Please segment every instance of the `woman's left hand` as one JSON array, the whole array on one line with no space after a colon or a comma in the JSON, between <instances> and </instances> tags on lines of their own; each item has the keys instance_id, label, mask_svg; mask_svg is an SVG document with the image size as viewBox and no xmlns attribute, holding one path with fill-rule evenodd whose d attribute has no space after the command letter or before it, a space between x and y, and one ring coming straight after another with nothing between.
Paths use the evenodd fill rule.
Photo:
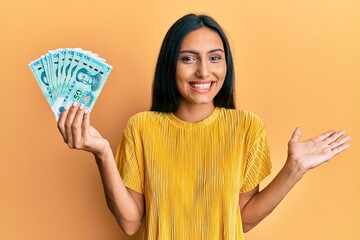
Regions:
<instances>
[{"instance_id":1,"label":"woman's left hand","mask_svg":"<svg viewBox=\"0 0 360 240\"><path fill-rule=\"evenodd\" d=\"M296 128L288 144L288 160L292 163L297 167L304 173L311 169L316 167L329 160L336 155L349 148L348 140L350 140L350 136L345 135L345 131L329 131L316 137L304 141L300 141L301 133L301 128Z\"/></svg>"}]
</instances>

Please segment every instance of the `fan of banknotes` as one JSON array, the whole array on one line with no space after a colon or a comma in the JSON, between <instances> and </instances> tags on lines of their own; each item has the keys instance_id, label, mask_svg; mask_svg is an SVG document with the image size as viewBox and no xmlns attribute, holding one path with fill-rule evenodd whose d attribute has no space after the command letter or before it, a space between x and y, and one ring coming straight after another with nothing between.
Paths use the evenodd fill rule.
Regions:
<instances>
[{"instance_id":1,"label":"fan of banknotes","mask_svg":"<svg viewBox=\"0 0 360 240\"><path fill-rule=\"evenodd\" d=\"M93 107L112 69L112 67L106 63L105 59L100 58L97 54L78 48L63 48L55 50L53 50L28 64L35 77L39 85L57 120L64 109L76 102L83 104L86 109L91 110Z\"/></svg>"}]
</instances>

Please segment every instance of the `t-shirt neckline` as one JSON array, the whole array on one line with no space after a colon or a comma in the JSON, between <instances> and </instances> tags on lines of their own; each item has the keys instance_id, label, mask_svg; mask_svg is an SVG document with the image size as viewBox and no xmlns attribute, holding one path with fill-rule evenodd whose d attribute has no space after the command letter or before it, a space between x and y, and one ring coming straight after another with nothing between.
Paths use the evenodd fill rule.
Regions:
<instances>
[{"instance_id":1,"label":"t-shirt neckline","mask_svg":"<svg viewBox=\"0 0 360 240\"><path fill-rule=\"evenodd\" d=\"M185 129L197 129L205 127L209 125L215 121L215 120L219 115L221 111L221 108L216 107L212 113L206 118L198 122L191 123L180 119L177 117L172 113L170 113L167 115L171 122L172 122L178 126Z\"/></svg>"}]
</instances>

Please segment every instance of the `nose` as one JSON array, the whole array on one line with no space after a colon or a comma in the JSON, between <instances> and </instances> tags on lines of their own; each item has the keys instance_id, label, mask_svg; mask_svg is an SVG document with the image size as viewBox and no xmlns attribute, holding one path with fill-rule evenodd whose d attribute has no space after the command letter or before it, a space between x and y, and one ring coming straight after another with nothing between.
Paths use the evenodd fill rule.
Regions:
<instances>
[{"instance_id":1,"label":"nose","mask_svg":"<svg viewBox=\"0 0 360 240\"><path fill-rule=\"evenodd\" d=\"M198 66L196 70L195 75L197 78L204 79L208 77L209 75L209 67L207 66L207 62L205 61L201 61L198 65Z\"/></svg>"}]
</instances>

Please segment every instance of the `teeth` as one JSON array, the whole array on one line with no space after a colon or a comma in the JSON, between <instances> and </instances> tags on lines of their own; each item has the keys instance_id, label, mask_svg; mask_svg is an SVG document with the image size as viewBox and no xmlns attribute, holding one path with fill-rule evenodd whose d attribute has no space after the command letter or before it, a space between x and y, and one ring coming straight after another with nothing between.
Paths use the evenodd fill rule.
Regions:
<instances>
[{"instance_id":1,"label":"teeth","mask_svg":"<svg viewBox=\"0 0 360 240\"><path fill-rule=\"evenodd\" d=\"M190 84L192 87L201 89L210 88L211 87L211 83L201 84L190 83Z\"/></svg>"}]
</instances>

